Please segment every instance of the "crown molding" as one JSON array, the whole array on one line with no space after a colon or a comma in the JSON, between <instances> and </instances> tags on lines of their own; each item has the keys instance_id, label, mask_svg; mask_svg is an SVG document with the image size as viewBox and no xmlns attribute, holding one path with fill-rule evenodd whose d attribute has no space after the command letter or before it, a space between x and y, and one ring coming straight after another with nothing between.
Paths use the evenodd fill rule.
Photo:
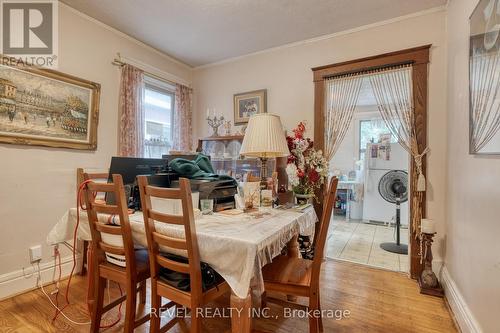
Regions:
<instances>
[{"instance_id":1,"label":"crown molding","mask_svg":"<svg viewBox=\"0 0 500 333\"><path fill-rule=\"evenodd\" d=\"M317 42L330 39L337 37L355 33L366 30L402 21L439 12L446 11L447 5L443 5L424 10L401 16L377 22L346 30L330 34L320 36L296 42L289 43L282 45L258 51L239 56L229 58L219 61L195 67L194 70L199 70L217 66L233 62L254 56L294 47Z\"/></svg>"}]
</instances>

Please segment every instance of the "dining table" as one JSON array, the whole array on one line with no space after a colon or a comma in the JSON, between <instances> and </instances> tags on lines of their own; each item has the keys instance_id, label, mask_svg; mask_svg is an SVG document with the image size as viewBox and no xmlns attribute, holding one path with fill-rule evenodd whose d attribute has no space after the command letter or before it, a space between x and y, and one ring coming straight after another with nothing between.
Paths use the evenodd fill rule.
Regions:
<instances>
[{"instance_id":1,"label":"dining table","mask_svg":"<svg viewBox=\"0 0 500 333\"><path fill-rule=\"evenodd\" d=\"M262 208L249 214L242 211L221 212L198 216L195 220L196 232L201 260L209 265L226 280L232 291L230 302L231 309L238 309L237 315L231 317L231 332L251 332L252 297L258 297L265 291L262 273L262 268L269 263L287 247L287 256L300 257L298 235L313 236L318 219L314 209L311 205L303 210L271 208ZM47 236L47 243L53 245L64 243L73 238L73 234L76 227L78 240L91 241L91 236L86 212L71 207L60 219ZM147 247L144 221L142 212L136 211L129 216L134 242L138 246ZM182 237L184 230L182 225L167 225L156 221L157 232L174 237ZM98 218L101 223L113 223L109 215L99 213ZM94 297L91 289L88 294L90 300ZM79 223L77 228L77 218L79 213ZM90 279L92 274L88 274Z\"/></svg>"}]
</instances>

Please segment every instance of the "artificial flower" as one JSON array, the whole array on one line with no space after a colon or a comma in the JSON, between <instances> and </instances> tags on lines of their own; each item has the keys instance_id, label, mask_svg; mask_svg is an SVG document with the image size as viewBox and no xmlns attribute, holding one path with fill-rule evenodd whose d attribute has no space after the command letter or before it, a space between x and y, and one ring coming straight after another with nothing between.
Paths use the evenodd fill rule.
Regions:
<instances>
[{"instance_id":1,"label":"artificial flower","mask_svg":"<svg viewBox=\"0 0 500 333\"><path fill-rule=\"evenodd\" d=\"M287 144L291 154L287 158L287 163L286 171L289 179L289 183L295 193L300 194L307 194L314 195L315 190L319 188L325 181L328 175L328 164L321 150L315 150L313 141L309 138L303 137L306 130L305 122L300 122L296 128L292 130L294 134L293 136L287 136Z\"/></svg>"}]
</instances>

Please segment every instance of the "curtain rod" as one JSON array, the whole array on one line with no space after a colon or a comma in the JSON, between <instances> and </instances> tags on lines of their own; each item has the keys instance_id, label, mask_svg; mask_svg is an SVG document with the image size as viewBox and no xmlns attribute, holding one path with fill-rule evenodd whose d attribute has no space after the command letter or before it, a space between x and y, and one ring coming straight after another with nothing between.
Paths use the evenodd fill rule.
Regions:
<instances>
[{"instance_id":1,"label":"curtain rod","mask_svg":"<svg viewBox=\"0 0 500 333\"><path fill-rule=\"evenodd\" d=\"M350 77L363 76L367 76L375 73L392 71L397 70L408 67L412 67L413 63L411 62L406 62L406 63L386 65L381 67L368 69L349 72L333 75L328 77L323 80L327 81L341 78Z\"/></svg>"},{"instance_id":2,"label":"curtain rod","mask_svg":"<svg viewBox=\"0 0 500 333\"><path fill-rule=\"evenodd\" d=\"M182 79L175 76L174 75L147 64L141 62L137 60L128 58L122 57L120 53L117 53L117 56L112 60L111 64L115 66L122 67L127 64L137 67L143 71L146 75L156 79L162 81L175 85L176 84L181 84L191 88L191 84ZM163 75L154 74L153 71L158 72ZM149 67L151 70L146 69ZM171 77L170 79L166 77Z\"/></svg>"}]
</instances>

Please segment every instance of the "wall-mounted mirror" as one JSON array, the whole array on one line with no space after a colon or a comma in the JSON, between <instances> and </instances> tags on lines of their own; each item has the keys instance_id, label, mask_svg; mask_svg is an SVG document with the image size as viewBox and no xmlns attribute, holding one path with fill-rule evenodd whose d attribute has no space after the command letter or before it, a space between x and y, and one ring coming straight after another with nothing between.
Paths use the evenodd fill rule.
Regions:
<instances>
[{"instance_id":1,"label":"wall-mounted mirror","mask_svg":"<svg viewBox=\"0 0 500 333\"><path fill-rule=\"evenodd\" d=\"M500 154L500 35L500 0L480 0L470 18L470 41L469 64L470 122L469 120L470 148L470 154Z\"/></svg>"}]
</instances>

